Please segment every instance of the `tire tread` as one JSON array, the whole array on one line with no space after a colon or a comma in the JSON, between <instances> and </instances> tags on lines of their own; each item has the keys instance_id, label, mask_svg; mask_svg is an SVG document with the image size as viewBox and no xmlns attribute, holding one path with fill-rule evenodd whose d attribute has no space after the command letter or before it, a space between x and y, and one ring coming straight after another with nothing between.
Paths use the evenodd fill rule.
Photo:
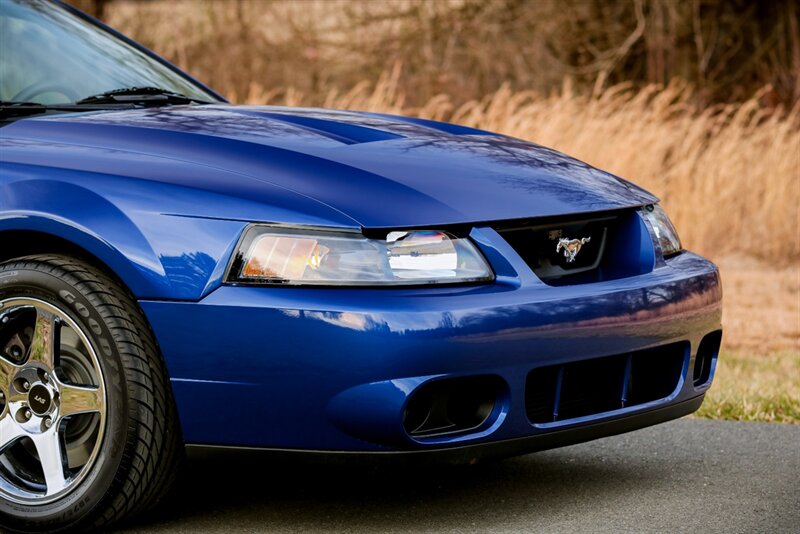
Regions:
<instances>
[{"instance_id":1,"label":"tire tread","mask_svg":"<svg viewBox=\"0 0 800 534\"><path fill-rule=\"evenodd\" d=\"M74 287L92 304L104 320L110 331L122 364L128 395L127 439L119 469L109 492L92 513L82 520L81 528L102 529L152 508L165 496L177 477L183 462L183 444L175 405L166 367L153 333L133 295L114 277L80 259L59 255L34 255L3 263L2 268L35 270L60 278Z\"/></svg>"}]
</instances>

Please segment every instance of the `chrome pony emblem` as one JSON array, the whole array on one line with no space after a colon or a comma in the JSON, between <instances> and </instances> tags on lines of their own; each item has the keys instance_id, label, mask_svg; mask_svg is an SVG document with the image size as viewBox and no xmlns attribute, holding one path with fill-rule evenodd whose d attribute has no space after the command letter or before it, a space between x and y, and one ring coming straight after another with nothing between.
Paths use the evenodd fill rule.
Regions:
<instances>
[{"instance_id":1,"label":"chrome pony emblem","mask_svg":"<svg viewBox=\"0 0 800 534\"><path fill-rule=\"evenodd\" d=\"M580 239L560 238L558 241L556 248L557 253L562 251L568 263L574 262L577 255L580 251L583 245L591 241L591 237L585 237Z\"/></svg>"}]
</instances>

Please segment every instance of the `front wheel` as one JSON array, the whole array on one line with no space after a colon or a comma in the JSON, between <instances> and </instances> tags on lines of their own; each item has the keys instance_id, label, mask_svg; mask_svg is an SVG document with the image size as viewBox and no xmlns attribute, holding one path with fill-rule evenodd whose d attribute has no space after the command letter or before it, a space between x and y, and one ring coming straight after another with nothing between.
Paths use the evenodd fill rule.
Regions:
<instances>
[{"instance_id":1,"label":"front wheel","mask_svg":"<svg viewBox=\"0 0 800 534\"><path fill-rule=\"evenodd\" d=\"M182 442L166 370L152 334L136 302L125 288L98 269L82 261L62 256L35 256L0 264L0 526L20 532L62 531L107 526L156 503L174 480L182 452Z\"/></svg>"}]
</instances>

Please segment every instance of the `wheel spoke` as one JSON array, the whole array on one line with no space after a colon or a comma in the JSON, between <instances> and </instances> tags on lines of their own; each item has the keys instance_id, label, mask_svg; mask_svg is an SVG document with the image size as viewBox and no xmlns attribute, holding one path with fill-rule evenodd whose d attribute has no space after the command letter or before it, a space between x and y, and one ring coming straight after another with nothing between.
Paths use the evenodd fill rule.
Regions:
<instances>
[{"instance_id":1,"label":"wheel spoke","mask_svg":"<svg viewBox=\"0 0 800 534\"><path fill-rule=\"evenodd\" d=\"M68 417L72 415L84 413L97 413L101 412L103 405L102 393L98 387L84 387L62 384L60 388L60 413L61 417Z\"/></svg>"},{"instance_id":2,"label":"wheel spoke","mask_svg":"<svg viewBox=\"0 0 800 534\"><path fill-rule=\"evenodd\" d=\"M56 360L56 349L59 345L58 339L60 326L60 322L54 314L37 308L37 315L36 322L29 352L29 362L36 362L41 364L51 370L55 368L58 362Z\"/></svg>"},{"instance_id":3,"label":"wheel spoke","mask_svg":"<svg viewBox=\"0 0 800 534\"><path fill-rule=\"evenodd\" d=\"M31 436L37 451L44 475L47 488L46 495L49 496L59 492L67 486L67 480L65 474L66 458L61 436L57 430L56 425L52 429L42 434Z\"/></svg>"},{"instance_id":4,"label":"wheel spoke","mask_svg":"<svg viewBox=\"0 0 800 534\"><path fill-rule=\"evenodd\" d=\"M19 439L25 435L24 431L17 425L10 413L7 413L0 421L0 453L1 453Z\"/></svg>"}]
</instances>

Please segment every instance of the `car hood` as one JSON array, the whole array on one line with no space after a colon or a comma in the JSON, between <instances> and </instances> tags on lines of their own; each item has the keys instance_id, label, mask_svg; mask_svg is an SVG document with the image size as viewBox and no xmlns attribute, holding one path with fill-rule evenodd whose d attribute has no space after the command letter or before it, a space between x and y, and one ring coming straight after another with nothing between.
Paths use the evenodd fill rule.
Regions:
<instances>
[{"instance_id":1,"label":"car hood","mask_svg":"<svg viewBox=\"0 0 800 534\"><path fill-rule=\"evenodd\" d=\"M535 144L474 129L425 120L357 112L297 108L205 105L55 115L18 121L0 131L4 138L33 139L49 145L82 146L82 170L92 170L92 160L85 148L139 155L221 170L217 180L198 182L195 187L223 195L235 195L266 200L276 188L309 198L339 212L363 227L404 227L440 225L529 218L610 210L656 202L655 197L622 179L553 150ZM138 172L128 157L126 166L113 173L136 178ZM176 176L166 172L156 180L168 183L179 183ZM180 186L193 187L180 172ZM262 220L272 220L267 211Z\"/></svg>"}]
</instances>

